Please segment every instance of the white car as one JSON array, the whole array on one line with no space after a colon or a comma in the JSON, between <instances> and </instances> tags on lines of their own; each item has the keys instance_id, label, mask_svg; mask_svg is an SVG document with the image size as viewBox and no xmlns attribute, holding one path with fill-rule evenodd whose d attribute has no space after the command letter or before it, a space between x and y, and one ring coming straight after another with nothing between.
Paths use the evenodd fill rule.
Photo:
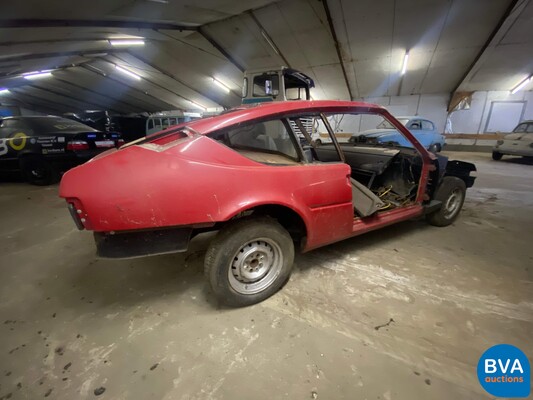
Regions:
<instances>
[{"instance_id":1,"label":"white car","mask_svg":"<svg viewBox=\"0 0 533 400\"><path fill-rule=\"evenodd\" d=\"M533 157L533 120L528 120L520 123L513 131L513 132L507 135L502 139L497 141L497 145L493 148L492 157L495 160L500 160L503 155L508 155L528 157Z\"/></svg>"}]
</instances>

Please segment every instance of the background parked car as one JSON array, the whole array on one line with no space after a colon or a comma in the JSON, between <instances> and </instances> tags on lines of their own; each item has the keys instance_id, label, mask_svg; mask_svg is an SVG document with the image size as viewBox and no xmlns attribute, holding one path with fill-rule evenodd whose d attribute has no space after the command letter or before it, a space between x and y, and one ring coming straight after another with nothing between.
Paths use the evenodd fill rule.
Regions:
<instances>
[{"instance_id":1,"label":"background parked car","mask_svg":"<svg viewBox=\"0 0 533 400\"><path fill-rule=\"evenodd\" d=\"M513 132L505 136L502 140L498 140L496 145L493 149L492 158L495 160L500 160L503 155L511 155L527 157L533 157L533 120L528 120L520 123L513 131Z\"/></svg>"},{"instance_id":2,"label":"background parked car","mask_svg":"<svg viewBox=\"0 0 533 400\"><path fill-rule=\"evenodd\" d=\"M100 153L110 148L117 147L123 144L120 134L109 132L102 132L81 123L68 119L52 116L38 116L34 117L8 117L0 120L0 172L5 173L21 172L28 182L38 185L46 185L59 181L60 173L85 162Z\"/></svg>"},{"instance_id":3,"label":"background parked car","mask_svg":"<svg viewBox=\"0 0 533 400\"><path fill-rule=\"evenodd\" d=\"M416 138L425 148L435 153L441 151L445 144L445 138L436 129L434 123L429 120L414 116L416 117L397 117L398 121L404 125ZM377 143L394 143L402 146L413 147L388 121L384 120L374 129L362 132L358 135L355 135L350 138L350 143L364 142Z\"/></svg>"}]
</instances>

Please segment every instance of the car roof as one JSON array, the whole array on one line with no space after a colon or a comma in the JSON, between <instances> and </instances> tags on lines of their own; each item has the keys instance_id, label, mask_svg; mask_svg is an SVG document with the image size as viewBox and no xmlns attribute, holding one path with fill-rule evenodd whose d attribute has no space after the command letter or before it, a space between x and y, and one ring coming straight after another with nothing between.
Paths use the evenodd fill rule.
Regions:
<instances>
[{"instance_id":1,"label":"car roof","mask_svg":"<svg viewBox=\"0 0 533 400\"><path fill-rule=\"evenodd\" d=\"M56 118L67 119L69 118L59 116L51 115L45 115L41 116L37 115L33 115L31 116L12 116L2 117L3 120L10 119L27 119L46 118Z\"/></svg>"},{"instance_id":2,"label":"car roof","mask_svg":"<svg viewBox=\"0 0 533 400\"><path fill-rule=\"evenodd\" d=\"M324 113L339 112L382 112L387 110L380 105L368 103L347 101L331 100L301 100L299 101L291 101L260 103L239 106L234 109L213 117L199 119L186 123L186 126L190 127L202 134L207 134L215 130L221 129L235 124L245 122L256 119L272 117L293 112L298 113L304 112L315 113L326 112Z\"/></svg>"},{"instance_id":3,"label":"car roof","mask_svg":"<svg viewBox=\"0 0 533 400\"><path fill-rule=\"evenodd\" d=\"M529 124L533 123L533 120L523 120L525 121L521 121L517 126L523 124L523 123L527 123Z\"/></svg>"}]
</instances>

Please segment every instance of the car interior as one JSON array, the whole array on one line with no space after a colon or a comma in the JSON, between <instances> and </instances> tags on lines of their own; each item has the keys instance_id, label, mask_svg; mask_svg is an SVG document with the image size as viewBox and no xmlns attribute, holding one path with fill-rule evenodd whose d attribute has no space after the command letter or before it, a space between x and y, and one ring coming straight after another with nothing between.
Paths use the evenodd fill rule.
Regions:
<instances>
[{"instance_id":1,"label":"car interior","mask_svg":"<svg viewBox=\"0 0 533 400\"><path fill-rule=\"evenodd\" d=\"M344 144L339 147L343 154L344 160L351 168L352 197L355 216L367 217L379 212L406 205L415 200L422 163L416 150L409 148L397 148L352 144ZM317 146L311 139L310 124L303 118L291 118L287 120L274 120L241 126L210 135L215 139L250 159L264 164L280 166L299 165L303 162L310 163L320 163L343 162L335 144ZM298 137L301 146L304 160L300 160L293 137Z\"/></svg>"}]
</instances>

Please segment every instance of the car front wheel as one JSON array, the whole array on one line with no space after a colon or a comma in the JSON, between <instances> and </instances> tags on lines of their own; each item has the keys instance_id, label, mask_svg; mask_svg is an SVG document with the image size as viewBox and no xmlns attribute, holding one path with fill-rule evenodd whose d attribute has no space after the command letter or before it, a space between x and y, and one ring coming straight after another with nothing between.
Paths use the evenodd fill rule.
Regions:
<instances>
[{"instance_id":1,"label":"car front wheel","mask_svg":"<svg viewBox=\"0 0 533 400\"><path fill-rule=\"evenodd\" d=\"M229 306L247 306L263 301L278 291L289 279L292 269L294 257L294 247L292 239L286 230L274 219L267 217L252 217L235 221L221 230L210 245L205 258L205 274L218 301Z\"/></svg>"},{"instance_id":2,"label":"car front wheel","mask_svg":"<svg viewBox=\"0 0 533 400\"><path fill-rule=\"evenodd\" d=\"M492 159L495 160L501 160L503 155L502 153L495 151L493 151L492 154Z\"/></svg>"},{"instance_id":3,"label":"car front wheel","mask_svg":"<svg viewBox=\"0 0 533 400\"><path fill-rule=\"evenodd\" d=\"M433 144L429 147L429 151L434 152L432 153L437 153L441 151L441 147L440 144L436 143L434 144Z\"/></svg>"},{"instance_id":4,"label":"car front wheel","mask_svg":"<svg viewBox=\"0 0 533 400\"><path fill-rule=\"evenodd\" d=\"M464 202L466 193L466 186L463 180L456 177L452 177L448 176L443 178L443 179L435 194L434 199L439 201L443 204L439 210L427 215L426 216L427 221L432 225L441 227L450 225L456 220L460 212Z\"/></svg>"}]
</instances>

